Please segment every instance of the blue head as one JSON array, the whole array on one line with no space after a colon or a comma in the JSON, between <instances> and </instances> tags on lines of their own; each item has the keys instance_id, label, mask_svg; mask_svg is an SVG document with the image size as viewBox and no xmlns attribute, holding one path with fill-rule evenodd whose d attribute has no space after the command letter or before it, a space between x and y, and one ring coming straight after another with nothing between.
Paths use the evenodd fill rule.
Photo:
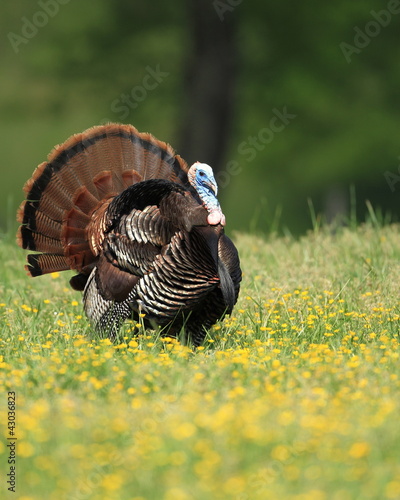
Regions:
<instances>
[{"instance_id":1,"label":"blue head","mask_svg":"<svg viewBox=\"0 0 400 500\"><path fill-rule=\"evenodd\" d=\"M222 212L217 197L218 188L214 176L212 168L208 165L204 163L197 162L191 166L188 172L188 178L190 183L194 188L198 194L209 214L207 220L210 225L214 225L218 224L225 225L225 217Z\"/></svg>"}]
</instances>

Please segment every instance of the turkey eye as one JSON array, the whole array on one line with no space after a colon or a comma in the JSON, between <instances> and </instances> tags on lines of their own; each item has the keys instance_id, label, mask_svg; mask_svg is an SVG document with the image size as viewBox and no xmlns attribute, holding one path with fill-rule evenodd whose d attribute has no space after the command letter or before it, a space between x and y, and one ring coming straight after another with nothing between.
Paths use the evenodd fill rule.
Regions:
<instances>
[{"instance_id":1,"label":"turkey eye","mask_svg":"<svg viewBox=\"0 0 400 500\"><path fill-rule=\"evenodd\" d=\"M202 171L201 172L200 170L199 175L203 177L205 176L205 173Z\"/></svg>"}]
</instances>

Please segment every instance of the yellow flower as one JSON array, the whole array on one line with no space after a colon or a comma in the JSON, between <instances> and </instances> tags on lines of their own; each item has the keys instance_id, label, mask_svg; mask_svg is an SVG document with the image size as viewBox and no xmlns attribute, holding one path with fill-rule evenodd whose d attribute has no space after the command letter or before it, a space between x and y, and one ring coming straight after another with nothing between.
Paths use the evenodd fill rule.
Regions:
<instances>
[{"instance_id":1,"label":"yellow flower","mask_svg":"<svg viewBox=\"0 0 400 500\"><path fill-rule=\"evenodd\" d=\"M187 493L186 491L181 488L177 487L174 487L168 490L167 490L162 500L190 500L193 498L191 494Z\"/></svg>"},{"instance_id":2,"label":"yellow flower","mask_svg":"<svg viewBox=\"0 0 400 500\"><path fill-rule=\"evenodd\" d=\"M35 450L31 443L27 441L23 440L19 442L18 443L18 447L17 451L19 456L26 458L31 456L35 454Z\"/></svg>"},{"instance_id":3,"label":"yellow flower","mask_svg":"<svg viewBox=\"0 0 400 500\"><path fill-rule=\"evenodd\" d=\"M116 474L106 474L103 478L101 482L101 486L108 491L114 491L120 489L123 483L123 482L122 478L120 474L114 473Z\"/></svg>"},{"instance_id":4,"label":"yellow flower","mask_svg":"<svg viewBox=\"0 0 400 500\"><path fill-rule=\"evenodd\" d=\"M190 422L182 422L173 429L172 430L172 434L175 439L182 440L186 439L193 436L194 435L196 431L196 427Z\"/></svg>"},{"instance_id":5,"label":"yellow flower","mask_svg":"<svg viewBox=\"0 0 400 500\"><path fill-rule=\"evenodd\" d=\"M284 462L288 460L291 454L290 453L289 449L285 446L281 445L278 445L272 449L271 454L271 458L272 458L281 462Z\"/></svg>"},{"instance_id":6,"label":"yellow flower","mask_svg":"<svg viewBox=\"0 0 400 500\"><path fill-rule=\"evenodd\" d=\"M400 497L400 479L397 481L391 481L387 483L385 491L386 495L386 499L387 498L391 500L398 500Z\"/></svg>"},{"instance_id":7,"label":"yellow flower","mask_svg":"<svg viewBox=\"0 0 400 500\"><path fill-rule=\"evenodd\" d=\"M370 446L368 443L364 442L357 442L352 445L349 451L349 456L352 458L358 459L362 458L366 456L370 453Z\"/></svg>"}]
</instances>

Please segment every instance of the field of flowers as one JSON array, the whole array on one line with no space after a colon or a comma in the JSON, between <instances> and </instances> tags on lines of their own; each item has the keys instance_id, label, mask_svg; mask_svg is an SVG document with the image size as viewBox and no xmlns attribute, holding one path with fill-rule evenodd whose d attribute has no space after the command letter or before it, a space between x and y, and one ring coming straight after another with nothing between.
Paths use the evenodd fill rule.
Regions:
<instances>
[{"instance_id":1,"label":"field of flowers","mask_svg":"<svg viewBox=\"0 0 400 500\"><path fill-rule=\"evenodd\" d=\"M211 330L203 346L194 351L171 338L159 338L156 332L144 331L142 325L128 322L115 342L94 335L82 311L79 294L67 288L68 276L57 274L31 280L23 271L24 255L7 235L0 242L0 419L0 497L24 500L213 500L224 499L249 500L400 500L400 228L394 225L381 228L370 224L351 230L342 228L336 235L322 228L298 240L290 238L261 238L239 235L235 239L240 252L244 274L241 296L233 314ZM8 392L16 394L14 438L16 442L16 494L8 491L10 442L7 401Z\"/></svg>"}]
</instances>

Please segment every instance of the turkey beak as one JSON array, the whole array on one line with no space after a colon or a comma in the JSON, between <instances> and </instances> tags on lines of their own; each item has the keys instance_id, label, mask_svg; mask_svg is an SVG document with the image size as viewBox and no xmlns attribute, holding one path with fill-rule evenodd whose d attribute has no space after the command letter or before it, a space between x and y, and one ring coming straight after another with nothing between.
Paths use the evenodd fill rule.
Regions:
<instances>
[{"instance_id":1,"label":"turkey beak","mask_svg":"<svg viewBox=\"0 0 400 500\"><path fill-rule=\"evenodd\" d=\"M209 180L207 181L203 181L203 184L209 188L213 193L216 198L218 191L218 187L215 181L216 180Z\"/></svg>"}]
</instances>

